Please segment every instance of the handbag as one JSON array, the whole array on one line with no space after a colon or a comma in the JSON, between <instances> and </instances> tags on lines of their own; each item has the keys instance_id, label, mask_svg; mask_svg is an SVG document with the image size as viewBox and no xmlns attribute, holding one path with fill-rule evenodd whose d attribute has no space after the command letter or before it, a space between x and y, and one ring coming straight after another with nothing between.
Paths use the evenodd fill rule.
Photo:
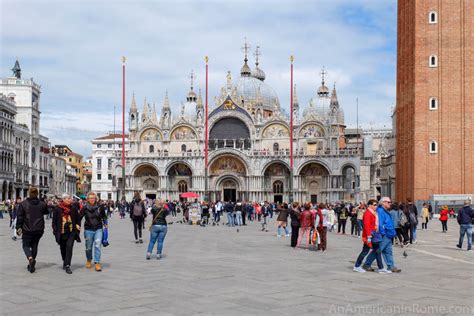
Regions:
<instances>
[{"instance_id":1,"label":"handbag","mask_svg":"<svg viewBox=\"0 0 474 316\"><path fill-rule=\"evenodd\" d=\"M108 223L107 219L102 219L103 228L102 241L102 245L105 247L109 246L108 235Z\"/></svg>"},{"instance_id":2,"label":"handbag","mask_svg":"<svg viewBox=\"0 0 474 316\"><path fill-rule=\"evenodd\" d=\"M372 234L372 243L379 243L381 242L383 238L382 239L382 234L378 231L373 231Z\"/></svg>"},{"instance_id":3,"label":"handbag","mask_svg":"<svg viewBox=\"0 0 474 316\"><path fill-rule=\"evenodd\" d=\"M161 211L156 214L151 223L149 227L149 231L151 232L153 224L158 217L163 211L163 208Z\"/></svg>"}]
</instances>

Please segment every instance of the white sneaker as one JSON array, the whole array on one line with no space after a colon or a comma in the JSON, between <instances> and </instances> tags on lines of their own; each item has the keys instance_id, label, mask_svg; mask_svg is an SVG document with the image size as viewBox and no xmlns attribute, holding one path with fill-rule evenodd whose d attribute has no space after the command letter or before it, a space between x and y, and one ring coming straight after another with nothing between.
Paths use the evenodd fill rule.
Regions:
<instances>
[{"instance_id":1,"label":"white sneaker","mask_svg":"<svg viewBox=\"0 0 474 316\"><path fill-rule=\"evenodd\" d=\"M389 270L388 270L384 268L385 269L380 269L379 268L378 273L383 274L390 274L393 272Z\"/></svg>"},{"instance_id":2,"label":"white sneaker","mask_svg":"<svg viewBox=\"0 0 474 316\"><path fill-rule=\"evenodd\" d=\"M286 234L286 237L290 237L290 234Z\"/></svg>"},{"instance_id":3,"label":"white sneaker","mask_svg":"<svg viewBox=\"0 0 474 316\"><path fill-rule=\"evenodd\" d=\"M281 235L277 235L277 237L283 237Z\"/></svg>"},{"instance_id":4,"label":"white sneaker","mask_svg":"<svg viewBox=\"0 0 474 316\"><path fill-rule=\"evenodd\" d=\"M365 273L366 271L360 266L358 267L354 267L353 270L355 272L361 273Z\"/></svg>"}]
</instances>

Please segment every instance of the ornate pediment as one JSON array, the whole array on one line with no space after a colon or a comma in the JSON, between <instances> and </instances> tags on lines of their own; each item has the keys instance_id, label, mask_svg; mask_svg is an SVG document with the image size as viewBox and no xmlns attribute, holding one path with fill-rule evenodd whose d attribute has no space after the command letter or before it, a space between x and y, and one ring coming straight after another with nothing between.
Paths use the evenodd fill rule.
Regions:
<instances>
[{"instance_id":1,"label":"ornate pediment","mask_svg":"<svg viewBox=\"0 0 474 316\"><path fill-rule=\"evenodd\" d=\"M215 109L210 113L209 118L210 118L215 115L222 112L228 112L230 113L234 111L238 113L241 113L245 115L252 120L252 119L248 112L244 109L237 105L230 96L226 96L228 97L222 102L222 104Z\"/></svg>"}]
</instances>

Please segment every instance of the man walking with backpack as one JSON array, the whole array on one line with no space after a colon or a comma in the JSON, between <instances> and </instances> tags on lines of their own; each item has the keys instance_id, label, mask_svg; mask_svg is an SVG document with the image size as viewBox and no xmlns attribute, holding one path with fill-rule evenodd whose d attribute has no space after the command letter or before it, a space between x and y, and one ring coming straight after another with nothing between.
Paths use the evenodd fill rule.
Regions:
<instances>
[{"instance_id":1,"label":"man walking with backpack","mask_svg":"<svg viewBox=\"0 0 474 316\"><path fill-rule=\"evenodd\" d=\"M467 251L472 251L472 223L474 220L474 213L471 207L471 201L467 199L464 203L464 208L460 209L457 217L458 224L460 225L460 232L459 243L457 244L457 248L462 249L462 244L464 239L464 235L467 234L467 240L468 242Z\"/></svg>"}]
</instances>

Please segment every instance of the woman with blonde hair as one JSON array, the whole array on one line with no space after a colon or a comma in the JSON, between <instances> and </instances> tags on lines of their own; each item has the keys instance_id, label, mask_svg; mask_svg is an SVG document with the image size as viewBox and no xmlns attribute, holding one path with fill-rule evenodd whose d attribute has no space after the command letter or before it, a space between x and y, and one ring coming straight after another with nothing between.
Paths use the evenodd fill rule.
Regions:
<instances>
[{"instance_id":1,"label":"woman with blonde hair","mask_svg":"<svg viewBox=\"0 0 474 316\"><path fill-rule=\"evenodd\" d=\"M103 230L107 223L107 216L104 205L99 206L97 202L97 195L93 192L89 192L87 195L86 202L80 211L81 217L85 219L84 226L84 230L86 261L86 269L92 269L92 259L94 262L95 270L98 272L102 270L100 262L102 241L103 237ZM92 250L94 247L94 253Z\"/></svg>"},{"instance_id":2,"label":"woman with blonde hair","mask_svg":"<svg viewBox=\"0 0 474 316\"><path fill-rule=\"evenodd\" d=\"M169 209L164 208L162 200L157 199L155 203L152 207L151 211L153 218L150 228L150 239L147 251L146 258L148 261L151 257L152 253L155 243L157 242L157 254L156 258L161 259L164 242L165 237L167 233L167 225L166 216L169 215Z\"/></svg>"}]
</instances>

